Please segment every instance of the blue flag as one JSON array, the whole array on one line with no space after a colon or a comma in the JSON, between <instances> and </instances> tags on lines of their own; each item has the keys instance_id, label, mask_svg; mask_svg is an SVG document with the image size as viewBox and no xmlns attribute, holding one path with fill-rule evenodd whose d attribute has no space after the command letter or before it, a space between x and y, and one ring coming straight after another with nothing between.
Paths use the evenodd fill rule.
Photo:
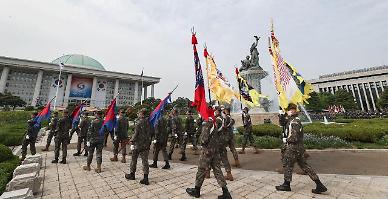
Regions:
<instances>
[{"instance_id":1,"label":"blue flag","mask_svg":"<svg viewBox=\"0 0 388 199\"><path fill-rule=\"evenodd\" d=\"M149 119L149 121L152 125L154 128L158 120L162 117L162 113L164 109L166 104L171 103L171 94L167 94L169 95L161 101L155 109L155 110L151 112Z\"/></svg>"}]
</instances>

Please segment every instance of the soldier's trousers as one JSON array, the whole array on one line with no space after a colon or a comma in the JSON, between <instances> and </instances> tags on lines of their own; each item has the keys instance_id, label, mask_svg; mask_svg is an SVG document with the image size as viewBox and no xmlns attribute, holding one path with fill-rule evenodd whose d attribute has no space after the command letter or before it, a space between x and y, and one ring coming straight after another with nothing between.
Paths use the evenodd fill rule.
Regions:
<instances>
[{"instance_id":1,"label":"soldier's trousers","mask_svg":"<svg viewBox=\"0 0 388 199\"><path fill-rule=\"evenodd\" d=\"M166 148L166 144L161 144L157 143L154 145L155 149L154 147L153 161L157 161L158 159L159 152L161 151L163 156L164 161L169 161L168 156Z\"/></svg>"},{"instance_id":2,"label":"soldier's trousers","mask_svg":"<svg viewBox=\"0 0 388 199\"><path fill-rule=\"evenodd\" d=\"M32 138L28 139L24 139L22 145L22 153L21 151L22 157L25 157L27 154L27 148L29 144L30 146L30 151L32 155L35 155L36 153L36 149L35 144L36 140L35 138Z\"/></svg>"},{"instance_id":3,"label":"soldier's trousers","mask_svg":"<svg viewBox=\"0 0 388 199\"><path fill-rule=\"evenodd\" d=\"M50 130L48 134L48 135L46 143L46 148L48 148L50 146L52 139L54 136L54 132Z\"/></svg>"},{"instance_id":4,"label":"soldier's trousers","mask_svg":"<svg viewBox=\"0 0 388 199\"><path fill-rule=\"evenodd\" d=\"M208 168L212 168L215 177L220 187L225 187L227 184L224 177L221 169L220 164L219 154L208 154L203 150L202 150L200 155L198 169L196 176L195 185L197 187L201 187L205 178L205 173Z\"/></svg>"},{"instance_id":5,"label":"soldier's trousers","mask_svg":"<svg viewBox=\"0 0 388 199\"><path fill-rule=\"evenodd\" d=\"M182 135L179 140L179 144L181 152L180 150L180 152L181 154L185 154L186 148L188 141L188 136Z\"/></svg>"},{"instance_id":6,"label":"soldier's trousers","mask_svg":"<svg viewBox=\"0 0 388 199\"><path fill-rule=\"evenodd\" d=\"M77 151L80 152L81 152L81 146L83 142L84 145L84 150L87 151L86 140L86 136L78 136L77 145Z\"/></svg>"},{"instance_id":7,"label":"soldier's trousers","mask_svg":"<svg viewBox=\"0 0 388 199\"><path fill-rule=\"evenodd\" d=\"M287 146L284 152L283 160L284 180L288 181L292 181L292 174L295 162L296 163L298 163L299 167L306 173L307 173L312 180L318 180L319 178L311 166L307 164L306 159L305 161L304 154L305 150L303 149L296 149L292 147Z\"/></svg>"},{"instance_id":8,"label":"soldier's trousers","mask_svg":"<svg viewBox=\"0 0 388 199\"><path fill-rule=\"evenodd\" d=\"M140 151L136 149L132 151L132 157L130 165L130 173L134 173L136 172L137 160L139 155L142 161L143 169L143 173L148 175L149 173L149 165L148 160L149 150L144 150Z\"/></svg>"},{"instance_id":9,"label":"soldier's trousers","mask_svg":"<svg viewBox=\"0 0 388 199\"><path fill-rule=\"evenodd\" d=\"M60 138L56 138L54 139L55 143L55 150L54 148L55 159L58 159L59 158L60 148L62 148L62 159L66 159L67 155L67 146L69 141L68 140L70 139L66 138L64 138L58 139Z\"/></svg>"},{"instance_id":10,"label":"soldier's trousers","mask_svg":"<svg viewBox=\"0 0 388 199\"><path fill-rule=\"evenodd\" d=\"M70 140L71 140L74 133L76 132L78 136L79 132L79 128L74 128L76 129L71 129L70 132L69 142L70 144Z\"/></svg>"},{"instance_id":11,"label":"soldier's trousers","mask_svg":"<svg viewBox=\"0 0 388 199\"><path fill-rule=\"evenodd\" d=\"M235 147L235 143L234 134L229 140L227 144L227 146L228 146L230 150L233 155L235 161L238 160L238 155L237 151Z\"/></svg>"},{"instance_id":12,"label":"soldier's trousers","mask_svg":"<svg viewBox=\"0 0 388 199\"><path fill-rule=\"evenodd\" d=\"M102 162L102 155L103 143L99 142L93 142L95 143L90 143L90 147L88 147L89 153L88 151L87 164L90 165L92 163L94 151L96 150L96 160L97 164L101 164Z\"/></svg>"},{"instance_id":13,"label":"soldier's trousers","mask_svg":"<svg viewBox=\"0 0 388 199\"><path fill-rule=\"evenodd\" d=\"M222 147L220 150L220 158L223 165L226 171L227 172L231 172L231 168L230 164L228 160L226 147Z\"/></svg>"},{"instance_id":14,"label":"soldier's trousers","mask_svg":"<svg viewBox=\"0 0 388 199\"><path fill-rule=\"evenodd\" d=\"M119 147L121 144L121 152L124 157L126 154L126 140L122 139L122 140L117 139L113 141L113 146L114 144L113 151L114 155L118 155L119 151Z\"/></svg>"},{"instance_id":15,"label":"soldier's trousers","mask_svg":"<svg viewBox=\"0 0 388 199\"><path fill-rule=\"evenodd\" d=\"M245 132L243 136L242 148L244 149L247 145L248 141L249 142L251 146L255 147L255 146L254 142L255 144L254 138L252 132Z\"/></svg>"},{"instance_id":16,"label":"soldier's trousers","mask_svg":"<svg viewBox=\"0 0 388 199\"><path fill-rule=\"evenodd\" d=\"M175 146L178 142L179 144L178 139L179 138L172 137L170 141L169 152L169 154L172 154L174 152Z\"/></svg>"}]
</instances>

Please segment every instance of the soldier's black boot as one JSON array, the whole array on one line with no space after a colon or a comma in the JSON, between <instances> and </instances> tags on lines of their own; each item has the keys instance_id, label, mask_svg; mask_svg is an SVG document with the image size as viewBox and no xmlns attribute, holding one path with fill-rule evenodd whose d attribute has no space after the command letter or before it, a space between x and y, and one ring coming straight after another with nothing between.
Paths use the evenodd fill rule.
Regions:
<instances>
[{"instance_id":1,"label":"soldier's black boot","mask_svg":"<svg viewBox=\"0 0 388 199\"><path fill-rule=\"evenodd\" d=\"M200 187L195 186L197 187L193 188L187 188L186 191L189 195L193 197L198 198L200 197Z\"/></svg>"},{"instance_id":2,"label":"soldier's black boot","mask_svg":"<svg viewBox=\"0 0 388 199\"><path fill-rule=\"evenodd\" d=\"M316 189L312 189L312 193L319 194L320 194L327 191L327 189L322 183L319 179L317 180L315 180L316 185Z\"/></svg>"},{"instance_id":3,"label":"soldier's black boot","mask_svg":"<svg viewBox=\"0 0 388 199\"><path fill-rule=\"evenodd\" d=\"M222 187L223 194L219 196L218 195L218 199L232 199L232 198L226 186L224 187Z\"/></svg>"},{"instance_id":4,"label":"soldier's black boot","mask_svg":"<svg viewBox=\"0 0 388 199\"><path fill-rule=\"evenodd\" d=\"M58 163L58 159L54 159L51 163Z\"/></svg>"},{"instance_id":5,"label":"soldier's black boot","mask_svg":"<svg viewBox=\"0 0 388 199\"><path fill-rule=\"evenodd\" d=\"M129 173L131 174L125 174L125 178L129 180L135 180L135 174L133 173Z\"/></svg>"},{"instance_id":6,"label":"soldier's black boot","mask_svg":"<svg viewBox=\"0 0 388 199\"><path fill-rule=\"evenodd\" d=\"M169 169L170 167L169 162L168 161L164 161L166 162L165 165L161 168L164 169Z\"/></svg>"},{"instance_id":7,"label":"soldier's black boot","mask_svg":"<svg viewBox=\"0 0 388 199\"><path fill-rule=\"evenodd\" d=\"M59 163L64 164L66 164L66 159L62 159Z\"/></svg>"},{"instance_id":8,"label":"soldier's black boot","mask_svg":"<svg viewBox=\"0 0 388 199\"><path fill-rule=\"evenodd\" d=\"M185 153L182 153L182 158L181 156L180 161L186 161L187 159Z\"/></svg>"},{"instance_id":9,"label":"soldier's black boot","mask_svg":"<svg viewBox=\"0 0 388 199\"><path fill-rule=\"evenodd\" d=\"M72 155L75 156L80 156L81 152L80 154L80 151L77 151L77 152Z\"/></svg>"},{"instance_id":10,"label":"soldier's black boot","mask_svg":"<svg viewBox=\"0 0 388 199\"><path fill-rule=\"evenodd\" d=\"M150 168L157 168L157 161L153 161L153 164L149 165Z\"/></svg>"},{"instance_id":11,"label":"soldier's black boot","mask_svg":"<svg viewBox=\"0 0 388 199\"><path fill-rule=\"evenodd\" d=\"M144 174L144 178L139 182L142 184L149 185L148 174Z\"/></svg>"},{"instance_id":12,"label":"soldier's black boot","mask_svg":"<svg viewBox=\"0 0 388 199\"><path fill-rule=\"evenodd\" d=\"M275 187L277 191L291 191L290 184L290 182L285 180L283 184Z\"/></svg>"}]
</instances>

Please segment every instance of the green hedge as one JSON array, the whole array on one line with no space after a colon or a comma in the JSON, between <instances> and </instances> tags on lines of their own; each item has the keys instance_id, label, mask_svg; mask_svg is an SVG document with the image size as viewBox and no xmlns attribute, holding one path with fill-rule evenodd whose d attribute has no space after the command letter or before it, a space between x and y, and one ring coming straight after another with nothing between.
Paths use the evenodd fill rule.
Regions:
<instances>
[{"instance_id":1,"label":"green hedge","mask_svg":"<svg viewBox=\"0 0 388 199\"><path fill-rule=\"evenodd\" d=\"M0 159L1 157L0 166L0 195L4 192L6 185L12 178L13 172L18 165L20 165L20 161L18 157L13 155L11 150L7 147L1 144L0 145Z\"/></svg>"},{"instance_id":2,"label":"green hedge","mask_svg":"<svg viewBox=\"0 0 388 199\"><path fill-rule=\"evenodd\" d=\"M263 124L259 125L253 125L253 134L257 136L265 136L280 137L282 133L282 129L278 126L273 124ZM237 129L240 134L242 134L245 132L244 127L238 127Z\"/></svg>"}]
</instances>

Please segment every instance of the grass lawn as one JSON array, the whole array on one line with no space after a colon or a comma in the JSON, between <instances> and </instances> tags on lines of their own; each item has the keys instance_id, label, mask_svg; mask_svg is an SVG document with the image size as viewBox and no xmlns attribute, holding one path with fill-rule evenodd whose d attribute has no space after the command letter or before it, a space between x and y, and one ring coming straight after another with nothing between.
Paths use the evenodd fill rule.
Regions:
<instances>
[{"instance_id":1,"label":"grass lawn","mask_svg":"<svg viewBox=\"0 0 388 199\"><path fill-rule=\"evenodd\" d=\"M0 144L3 144L7 146L20 145L27 127L27 120L29 119L32 112L28 111L3 111L1 112L0 113Z\"/></svg>"}]
</instances>

